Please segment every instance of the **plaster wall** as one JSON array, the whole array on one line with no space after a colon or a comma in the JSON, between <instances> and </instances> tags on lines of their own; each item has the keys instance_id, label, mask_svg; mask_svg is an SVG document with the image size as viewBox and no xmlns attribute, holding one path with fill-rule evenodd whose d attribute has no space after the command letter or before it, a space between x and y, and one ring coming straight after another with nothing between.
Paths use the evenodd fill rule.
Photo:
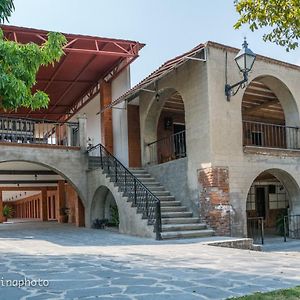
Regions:
<instances>
[{"instance_id":1,"label":"plaster wall","mask_svg":"<svg viewBox=\"0 0 300 300\"><path fill-rule=\"evenodd\" d=\"M187 188L192 195L198 187L197 176L197 170L202 167L210 164L211 158L211 152L210 148L211 142L210 138L209 107L207 84L207 69L206 62L202 62L188 61L170 74L159 80L157 86L158 90L161 94L160 101L156 101L154 93L142 92L139 97L140 113L141 137L142 161L143 165L147 165L149 161L149 156L147 144L157 140L157 124L163 105L168 93L178 91L183 99L185 110L186 140L187 145L187 160L186 164L187 168L186 176ZM173 172L172 176L176 176Z\"/></svg>"},{"instance_id":2,"label":"plaster wall","mask_svg":"<svg viewBox=\"0 0 300 300\"><path fill-rule=\"evenodd\" d=\"M88 196L89 202L86 208L85 213L86 227L91 227L93 219L96 217L95 212L92 210L96 209L99 214L99 217L103 216L103 198L106 198L108 189L110 191L118 207L120 224L119 225L119 231L122 233L145 237L155 237L155 233L153 231L154 227L148 225L146 219L142 219L142 215L137 213L137 208L132 206L131 202L127 202L127 198L123 197L121 192L119 192L117 187L103 174L101 169L96 169L88 172ZM95 203L94 201L99 202L101 203Z\"/></svg>"},{"instance_id":3,"label":"plaster wall","mask_svg":"<svg viewBox=\"0 0 300 300\"><path fill-rule=\"evenodd\" d=\"M283 151L262 151L258 154L254 152L246 153L243 148L242 141L242 120L241 107L244 90L240 91L227 102L224 92L225 81L226 49L221 47L209 47L208 52L208 90L210 106L209 119L211 130L211 165L216 166L223 166L229 168L229 187L230 203L232 207L231 218L233 235L246 235L246 204L247 194L254 179L262 172L269 169L283 171L275 171L282 182L292 194L290 208L293 213L300 212L300 193L294 192L300 183L300 153ZM282 63L272 61L258 57L249 78L249 82L258 77L265 77L264 82L278 97L284 109L287 125L299 126L300 85L299 87L300 69L289 67ZM228 83L234 83L242 79L234 61L235 51L227 50L228 60L227 64L228 70Z\"/></svg>"},{"instance_id":4,"label":"plaster wall","mask_svg":"<svg viewBox=\"0 0 300 300\"><path fill-rule=\"evenodd\" d=\"M96 113L100 111L100 94L97 94L91 101L80 110L79 110L77 114L70 119L70 121L75 122L77 122L77 116L80 115L86 115L86 129L87 139L91 138L90 139L92 145L96 145L100 143L101 141L101 132L100 128L101 120L101 114L96 115L98 114Z\"/></svg>"},{"instance_id":5,"label":"plaster wall","mask_svg":"<svg viewBox=\"0 0 300 300\"><path fill-rule=\"evenodd\" d=\"M113 136L114 154L125 166L128 166L128 135L127 116L126 103L124 102L115 106L112 111L113 132ZM128 67L114 80L112 82L112 101L116 100L119 97L127 91L130 87L130 68Z\"/></svg>"}]
</instances>

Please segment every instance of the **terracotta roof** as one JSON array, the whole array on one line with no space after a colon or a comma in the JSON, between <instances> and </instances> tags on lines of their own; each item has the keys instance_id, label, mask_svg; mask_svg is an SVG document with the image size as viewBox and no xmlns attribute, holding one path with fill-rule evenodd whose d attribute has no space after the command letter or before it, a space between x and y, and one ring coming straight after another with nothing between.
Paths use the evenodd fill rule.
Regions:
<instances>
[{"instance_id":1,"label":"terracotta roof","mask_svg":"<svg viewBox=\"0 0 300 300\"><path fill-rule=\"evenodd\" d=\"M8 112L0 111L1 114L9 114L9 116L34 118L55 120L68 118L91 100L99 91L99 82L108 76L111 78L115 77L127 66L138 57L139 50L145 45L138 42L126 40L105 38L85 35L71 34L64 34L67 39L68 43L64 48L65 55L53 66L41 67L37 75L37 82L33 90L41 90L46 92L50 98L49 108L32 111L30 109L22 108L15 111ZM44 42L47 37L48 31L7 25L0 25L7 39L24 43L34 42L40 45Z\"/></svg>"}]
</instances>

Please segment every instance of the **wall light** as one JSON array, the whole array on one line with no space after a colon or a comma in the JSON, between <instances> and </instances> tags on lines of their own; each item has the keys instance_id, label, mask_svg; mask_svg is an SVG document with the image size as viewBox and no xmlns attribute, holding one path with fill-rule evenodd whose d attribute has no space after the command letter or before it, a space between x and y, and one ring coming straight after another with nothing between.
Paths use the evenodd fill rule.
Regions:
<instances>
[{"instance_id":1,"label":"wall light","mask_svg":"<svg viewBox=\"0 0 300 300\"><path fill-rule=\"evenodd\" d=\"M240 71L243 75L243 80L240 81L235 84L231 85L227 84L225 86L225 94L227 97L227 101L230 101L230 97L236 95L240 88L244 88L246 86L244 85L248 80L248 73L251 71L254 64L256 58L256 54L251 51L252 50L248 48L248 44L245 37L245 39L243 45L242 44L243 48L242 48L234 59ZM234 91L235 90L233 89L237 87L238 88Z\"/></svg>"}]
</instances>

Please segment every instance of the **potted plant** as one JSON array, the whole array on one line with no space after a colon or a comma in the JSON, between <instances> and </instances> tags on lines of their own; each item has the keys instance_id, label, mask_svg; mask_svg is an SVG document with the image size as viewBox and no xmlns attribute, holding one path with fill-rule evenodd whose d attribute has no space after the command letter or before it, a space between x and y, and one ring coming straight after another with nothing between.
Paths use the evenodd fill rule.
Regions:
<instances>
[{"instance_id":1,"label":"potted plant","mask_svg":"<svg viewBox=\"0 0 300 300\"><path fill-rule=\"evenodd\" d=\"M5 205L3 208L3 221L6 222L8 218L11 218L13 214L13 210L11 206Z\"/></svg>"}]
</instances>

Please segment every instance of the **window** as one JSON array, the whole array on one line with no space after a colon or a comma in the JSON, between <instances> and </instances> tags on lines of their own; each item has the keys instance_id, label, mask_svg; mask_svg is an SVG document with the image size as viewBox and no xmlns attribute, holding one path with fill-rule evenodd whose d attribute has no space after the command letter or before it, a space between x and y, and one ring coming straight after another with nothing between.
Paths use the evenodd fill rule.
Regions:
<instances>
[{"instance_id":1,"label":"window","mask_svg":"<svg viewBox=\"0 0 300 300\"><path fill-rule=\"evenodd\" d=\"M279 184L273 187L275 187L274 193L271 193L270 189L269 191L269 209L284 209L288 207L288 199L285 187Z\"/></svg>"}]
</instances>

